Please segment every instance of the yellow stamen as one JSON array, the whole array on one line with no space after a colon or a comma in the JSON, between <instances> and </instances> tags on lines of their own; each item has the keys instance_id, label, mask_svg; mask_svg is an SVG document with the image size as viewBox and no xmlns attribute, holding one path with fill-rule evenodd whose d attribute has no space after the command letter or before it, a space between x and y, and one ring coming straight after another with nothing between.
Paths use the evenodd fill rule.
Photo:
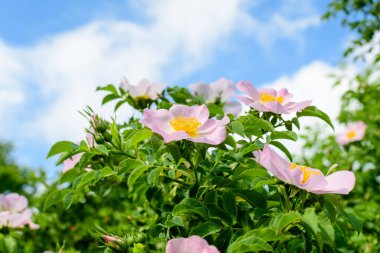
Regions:
<instances>
[{"instance_id":1,"label":"yellow stamen","mask_svg":"<svg viewBox=\"0 0 380 253\"><path fill-rule=\"evenodd\" d=\"M201 124L197 119L193 117L187 118L181 116L179 117L174 119L170 121L171 126L172 126L175 131L185 131L191 137L195 137L199 134L197 132L198 128Z\"/></svg>"},{"instance_id":2,"label":"yellow stamen","mask_svg":"<svg viewBox=\"0 0 380 253\"><path fill-rule=\"evenodd\" d=\"M281 96L276 97L271 95L267 93L264 93L260 94L260 101L264 104L268 102L274 102L276 101L280 103L281 104L282 104L284 100L285 99Z\"/></svg>"},{"instance_id":3,"label":"yellow stamen","mask_svg":"<svg viewBox=\"0 0 380 253\"><path fill-rule=\"evenodd\" d=\"M354 138L356 135L356 131L354 130L352 130L348 132L347 131L346 136L349 140L350 139Z\"/></svg>"},{"instance_id":4,"label":"yellow stamen","mask_svg":"<svg viewBox=\"0 0 380 253\"><path fill-rule=\"evenodd\" d=\"M294 163L290 163L290 169L294 170L294 169L298 167L303 173L303 177L301 181L301 184L306 184L309 180L311 176L311 175L315 175L319 176L323 175L318 171L315 171L310 168L310 167L298 165Z\"/></svg>"},{"instance_id":5,"label":"yellow stamen","mask_svg":"<svg viewBox=\"0 0 380 253\"><path fill-rule=\"evenodd\" d=\"M140 95L142 96L138 96L134 98L134 99L138 101L138 100L142 101L140 100L148 100L151 98L149 96L145 95Z\"/></svg>"}]
</instances>

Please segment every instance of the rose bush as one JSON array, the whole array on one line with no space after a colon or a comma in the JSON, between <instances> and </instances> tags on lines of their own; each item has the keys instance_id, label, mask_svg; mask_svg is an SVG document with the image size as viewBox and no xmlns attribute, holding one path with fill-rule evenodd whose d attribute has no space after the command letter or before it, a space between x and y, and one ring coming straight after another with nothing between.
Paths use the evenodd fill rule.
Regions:
<instances>
[{"instance_id":1,"label":"rose bush","mask_svg":"<svg viewBox=\"0 0 380 253\"><path fill-rule=\"evenodd\" d=\"M81 202L85 207L88 195L108 199L103 193L122 190L130 204L124 215L137 222L122 226L124 231L114 231L105 224L99 224L92 235L102 241L107 250L118 252L172 252L173 248L189 247L188 241L196 241L205 252L300 251L312 250L333 252L336 247L335 236L352 227L351 217L341 210L337 195L321 195L330 193L347 194L354 188L355 177L352 172L336 172L325 177L321 171L292 163L271 150L275 147L292 161L292 155L280 141L284 139L297 141L297 134L292 130L300 127L299 118L307 116L317 117L332 125L328 116L306 101L299 104L290 101L291 95L283 90L278 93L281 101L256 101L247 105L253 106L239 116L224 113L223 108L229 101L221 97L230 91L220 91L215 99L205 101L204 95L194 94L184 87L167 87L154 96L133 96L132 88L126 89L124 84L119 87L109 85L98 89L108 93L102 103L116 101L115 111L126 102L136 110L143 112L142 117L129 119L125 122L108 121L99 117L89 108L85 112L89 120L89 132L95 141L95 145L89 145L88 141L82 140L79 144L69 141L58 142L50 149L49 157L59 154L58 164L76 159L73 167L61 175L59 189L50 193L46 200L45 208L50 208L62 200L69 209ZM145 80L145 90L156 90L148 85L155 85ZM286 119L280 113L294 114ZM270 95L276 90L263 89ZM266 110L267 106L280 109ZM231 80L219 79L231 84ZM265 155L267 151L273 155ZM342 178L348 182L341 182Z\"/></svg>"}]
</instances>

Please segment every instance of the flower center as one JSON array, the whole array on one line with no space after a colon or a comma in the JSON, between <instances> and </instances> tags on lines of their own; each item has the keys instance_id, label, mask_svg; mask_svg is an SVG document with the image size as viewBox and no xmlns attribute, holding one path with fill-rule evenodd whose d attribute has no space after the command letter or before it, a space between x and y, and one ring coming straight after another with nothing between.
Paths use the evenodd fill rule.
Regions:
<instances>
[{"instance_id":1,"label":"flower center","mask_svg":"<svg viewBox=\"0 0 380 253\"><path fill-rule=\"evenodd\" d=\"M138 101L145 100L149 100L150 98L150 97L146 95L142 95L140 96L136 96L134 99Z\"/></svg>"},{"instance_id":2,"label":"flower center","mask_svg":"<svg viewBox=\"0 0 380 253\"><path fill-rule=\"evenodd\" d=\"M306 184L309 180L312 174L313 175L321 176L321 173L318 171L313 171L310 167L298 165L294 163L290 163L290 169L294 170L294 169L298 167L303 173L303 177L301 181L301 184Z\"/></svg>"},{"instance_id":3,"label":"flower center","mask_svg":"<svg viewBox=\"0 0 380 253\"><path fill-rule=\"evenodd\" d=\"M197 136L198 133L197 132L198 128L201 124L195 117L185 118L181 116L180 117L172 119L170 122L171 125L175 131L183 131L187 133L190 137L194 137Z\"/></svg>"},{"instance_id":4,"label":"flower center","mask_svg":"<svg viewBox=\"0 0 380 253\"><path fill-rule=\"evenodd\" d=\"M261 94L260 95L260 102L261 100L262 104L264 104L268 102L276 102L276 101L280 103L281 104L282 104L284 100L285 99L281 96L276 97L271 95L267 93L263 93Z\"/></svg>"},{"instance_id":5,"label":"flower center","mask_svg":"<svg viewBox=\"0 0 380 253\"><path fill-rule=\"evenodd\" d=\"M354 138L356 135L356 131L354 130L352 130L348 132L347 131L346 136L349 140L350 139Z\"/></svg>"}]
</instances>

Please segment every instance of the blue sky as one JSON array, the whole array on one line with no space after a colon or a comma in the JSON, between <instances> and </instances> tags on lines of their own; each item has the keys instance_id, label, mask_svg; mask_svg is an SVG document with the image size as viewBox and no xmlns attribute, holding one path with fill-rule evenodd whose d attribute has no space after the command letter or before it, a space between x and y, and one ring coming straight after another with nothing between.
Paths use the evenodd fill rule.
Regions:
<instances>
[{"instance_id":1,"label":"blue sky","mask_svg":"<svg viewBox=\"0 0 380 253\"><path fill-rule=\"evenodd\" d=\"M342 57L342 52L351 36L347 31L341 28L338 21L322 22L319 17L325 12L328 1L309 0L301 1L292 0L254 1L237 0L183 1L164 0L156 1L109 1L103 0L61 1L39 1L16 0L0 2L0 98L0 139L11 141L15 144L14 158L22 164L36 168L43 166L53 175L56 170L53 160L46 161L45 156L51 144L60 139L77 140L83 138L84 121L77 112L88 103L109 118L111 108L99 108L101 95L94 92L96 86L108 83L117 83L124 74L133 82L145 77L171 85L176 84L183 85L199 81L211 82L223 76L234 81L249 80L258 85L290 86L298 96L306 96L317 99L327 93L331 83L324 75L336 69ZM126 109L117 116L122 119L131 113ZM329 110L331 105L323 101L315 101ZM309 95L307 91L313 90L319 91Z\"/></svg>"}]
</instances>

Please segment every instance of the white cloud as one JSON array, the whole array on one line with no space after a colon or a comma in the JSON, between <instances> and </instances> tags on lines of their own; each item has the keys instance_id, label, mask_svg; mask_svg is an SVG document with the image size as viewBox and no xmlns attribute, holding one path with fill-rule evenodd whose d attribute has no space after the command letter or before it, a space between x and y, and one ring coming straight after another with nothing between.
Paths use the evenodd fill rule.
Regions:
<instances>
[{"instance_id":1,"label":"white cloud","mask_svg":"<svg viewBox=\"0 0 380 253\"><path fill-rule=\"evenodd\" d=\"M17 54L14 50L8 47L2 42L0 40L0 54L1 58L0 65L0 116L4 120L0 125L0 131L4 131L4 123L7 118L11 116L12 111L13 107L18 105L22 103L24 99L24 95L21 89L22 89L21 80L20 81L22 70L22 64L18 61Z\"/></svg>"},{"instance_id":2,"label":"white cloud","mask_svg":"<svg viewBox=\"0 0 380 253\"><path fill-rule=\"evenodd\" d=\"M190 74L211 61L218 49L225 47L229 39L238 32L246 32L264 46L272 45L278 39L302 40L302 32L318 24L314 10L308 3L304 5L299 12L287 7L300 5L297 3L284 4L282 9L271 15L268 20L260 20L252 16L251 10L260 4L260 1L236 0L196 0L190 1L163 0L159 1L137 1L133 3L139 16L144 20L140 23L124 20L97 20L72 30L42 38L34 46L14 47L0 41L0 137L7 138L20 143L46 142L51 143L62 139L77 140L83 138L83 128L87 126L85 120L77 111L89 105L102 115L112 115L112 106L101 108L100 103L103 94L94 92L97 86L112 83L117 84L122 76L126 75L130 81L136 82L145 77L155 81L173 82ZM127 106L117 114L120 120L126 119L133 112ZM285 85L291 85L293 79L301 82L296 75L278 80L286 81ZM21 160L28 160L27 155L22 155Z\"/></svg>"},{"instance_id":3,"label":"white cloud","mask_svg":"<svg viewBox=\"0 0 380 253\"><path fill-rule=\"evenodd\" d=\"M146 1L139 10L150 22L143 24L138 24L127 21L95 21L73 30L42 39L34 47L14 48L0 43L0 54L5 60L0 67L1 96L8 99L1 101L2 107L12 103L17 103L22 107L36 99L35 95L28 95L28 85L32 84L38 89L33 92L38 94L40 99L48 101L38 112L31 112L30 120L22 123L30 131L23 131L24 137L38 137L52 142L61 139L77 139L82 137L85 121L77 111L88 105L94 106L96 111L100 111L99 104L103 95L94 93L96 86L112 82L117 85L121 76L126 75L131 81L135 82L144 77L157 81L169 78L163 76L164 69L171 67L170 80L190 72L208 62L219 45L237 26L237 16L244 11L242 1L184 1L164 0L159 2ZM22 119L9 118L7 122L9 129ZM133 112L127 108L118 117L124 119ZM110 114L112 109L108 107L102 114Z\"/></svg>"},{"instance_id":4,"label":"white cloud","mask_svg":"<svg viewBox=\"0 0 380 253\"><path fill-rule=\"evenodd\" d=\"M283 3L279 11L271 13L265 20L261 20L255 17L248 15L241 15L240 17L243 29L248 34L255 37L256 39L265 49L270 50L278 39L289 39L303 46L303 32L312 27L318 26L321 22L321 14L316 11L311 1L305 1L285 0Z\"/></svg>"}]
</instances>

